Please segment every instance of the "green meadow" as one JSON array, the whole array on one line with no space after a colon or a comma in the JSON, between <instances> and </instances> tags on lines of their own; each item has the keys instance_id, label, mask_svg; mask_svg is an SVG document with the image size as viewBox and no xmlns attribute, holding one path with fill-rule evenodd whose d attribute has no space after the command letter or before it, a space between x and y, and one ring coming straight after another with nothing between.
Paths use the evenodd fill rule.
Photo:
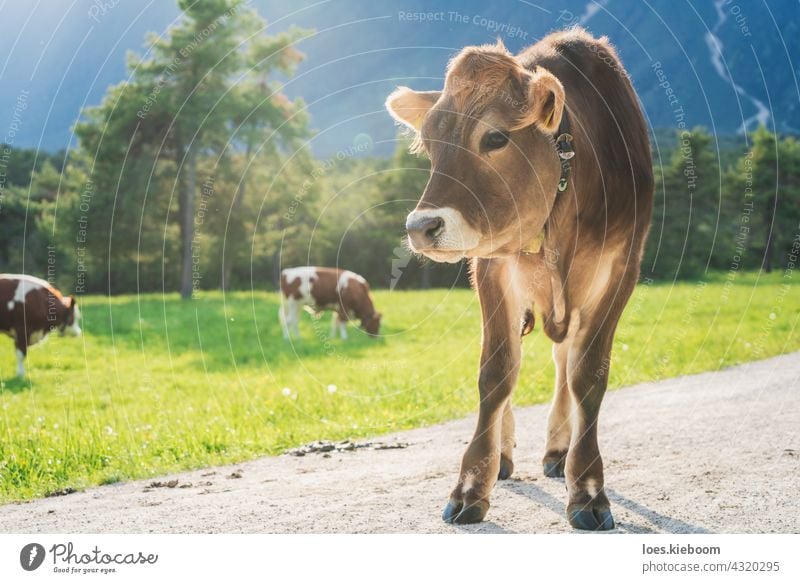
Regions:
<instances>
[{"instance_id":1,"label":"green meadow","mask_svg":"<svg viewBox=\"0 0 800 583\"><path fill-rule=\"evenodd\" d=\"M10 339L0 345L0 501L35 498L66 488L80 488L274 454L310 440L361 438L456 418L476 411L480 320L478 301L469 289L423 291L376 291L375 302L385 316L381 339L369 339L352 326L349 341L329 340L329 315L317 320L304 313L301 325L302 341L290 343L282 339L277 317L279 302L277 293L205 293L186 303L173 294L82 298L84 336L76 339L54 336L29 351L26 379L16 380L14 350ZM619 327L612 356L610 383L613 389L644 381L711 370L799 349L800 286L780 274L740 274L731 281L720 275L704 282L640 284ZM548 401L554 384L549 343L538 327L524 342L524 363L514 399L518 406Z\"/></svg>"}]
</instances>

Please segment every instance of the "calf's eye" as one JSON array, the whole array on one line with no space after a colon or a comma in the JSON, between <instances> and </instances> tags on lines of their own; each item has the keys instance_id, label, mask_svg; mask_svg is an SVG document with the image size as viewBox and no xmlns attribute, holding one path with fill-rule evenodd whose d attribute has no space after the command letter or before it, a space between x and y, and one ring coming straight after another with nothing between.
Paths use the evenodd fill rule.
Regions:
<instances>
[{"instance_id":1,"label":"calf's eye","mask_svg":"<svg viewBox=\"0 0 800 583\"><path fill-rule=\"evenodd\" d=\"M508 143L509 137L507 133L499 130L491 130L485 134L482 143L482 148L484 151L495 150L502 148Z\"/></svg>"}]
</instances>

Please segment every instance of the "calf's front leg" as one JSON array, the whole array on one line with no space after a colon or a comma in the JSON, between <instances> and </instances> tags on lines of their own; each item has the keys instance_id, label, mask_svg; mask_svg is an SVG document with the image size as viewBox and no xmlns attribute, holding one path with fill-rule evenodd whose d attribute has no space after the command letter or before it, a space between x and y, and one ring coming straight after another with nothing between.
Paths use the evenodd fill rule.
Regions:
<instances>
[{"instance_id":1,"label":"calf's front leg","mask_svg":"<svg viewBox=\"0 0 800 583\"><path fill-rule=\"evenodd\" d=\"M17 370L17 376L22 379L25 375L24 362L26 354L26 347L18 345L16 346Z\"/></svg>"},{"instance_id":2,"label":"calf's front leg","mask_svg":"<svg viewBox=\"0 0 800 583\"><path fill-rule=\"evenodd\" d=\"M339 331L339 316L337 311L333 311L331 321L330 338L335 339Z\"/></svg>"},{"instance_id":3,"label":"calf's front leg","mask_svg":"<svg viewBox=\"0 0 800 583\"><path fill-rule=\"evenodd\" d=\"M14 330L15 346L15 352L17 363L17 377L22 379L25 375L25 370L24 363L30 343L29 341L29 337L24 327L19 326Z\"/></svg>"},{"instance_id":4,"label":"calf's front leg","mask_svg":"<svg viewBox=\"0 0 800 583\"><path fill-rule=\"evenodd\" d=\"M506 260L481 260L475 264L475 277L481 306L483 330L479 382L480 406L477 426L472 440L463 456L458 481L443 512L443 520L460 524L480 522L488 511L490 494L502 469L503 478L512 471L511 450L513 446L513 418L510 408L510 397L518 375L520 359L520 313L519 301L511 284L510 271L515 268Z\"/></svg>"},{"instance_id":5,"label":"calf's front leg","mask_svg":"<svg viewBox=\"0 0 800 583\"><path fill-rule=\"evenodd\" d=\"M613 330L590 330L579 332L570 348L567 363L567 369L569 389L575 405L574 421L569 449L566 459L565 474L568 495L567 516L570 523L574 528L586 530L611 530L615 525L604 487L603 462L600 454L597 437L597 429L600 406L606 390Z\"/></svg>"}]
</instances>

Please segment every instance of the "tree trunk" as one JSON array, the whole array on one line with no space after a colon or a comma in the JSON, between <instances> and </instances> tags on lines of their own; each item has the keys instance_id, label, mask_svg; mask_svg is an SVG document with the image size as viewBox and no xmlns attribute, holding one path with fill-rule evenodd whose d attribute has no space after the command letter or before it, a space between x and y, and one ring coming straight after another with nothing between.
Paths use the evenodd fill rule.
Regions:
<instances>
[{"instance_id":1,"label":"tree trunk","mask_svg":"<svg viewBox=\"0 0 800 583\"><path fill-rule=\"evenodd\" d=\"M275 289L280 290L281 260L281 255L279 250L276 250L273 256L273 276L272 278Z\"/></svg>"},{"instance_id":2,"label":"tree trunk","mask_svg":"<svg viewBox=\"0 0 800 583\"><path fill-rule=\"evenodd\" d=\"M423 289L429 289L431 286L431 267L430 263L426 260L422 267L421 282L420 287Z\"/></svg>"},{"instance_id":3,"label":"tree trunk","mask_svg":"<svg viewBox=\"0 0 800 583\"><path fill-rule=\"evenodd\" d=\"M196 186L196 156L194 149L190 147L186 157L184 168L185 176L180 182L179 203L180 224L182 247L182 260L181 283L180 291L182 299L191 299L193 288L193 251L195 200Z\"/></svg>"},{"instance_id":4,"label":"tree trunk","mask_svg":"<svg viewBox=\"0 0 800 583\"><path fill-rule=\"evenodd\" d=\"M224 247L227 253L223 252L222 263L222 291L230 291L230 281L233 264L237 256L240 245L242 231L241 218L241 210L242 202L246 192L246 174L250 164L251 152L251 144L248 142L245 159L245 169L233 198L231 212L231 217Z\"/></svg>"},{"instance_id":5,"label":"tree trunk","mask_svg":"<svg viewBox=\"0 0 800 583\"><path fill-rule=\"evenodd\" d=\"M223 255L222 261L223 265L222 274L222 291L230 291L230 281L232 269L235 259L238 255L239 242L242 233L241 230L240 211L242 198L244 197L246 187L244 179L242 179L232 201L231 218L226 236L225 247L226 252Z\"/></svg>"},{"instance_id":6,"label":"tree trunk","mask_svg":"<svg viewBox=\"0 0 800 583\"><path fill-rule=\"evenodd\" d=\"M772 273L773 237L773 230L775 226L776 218L775 214L777 193L770 200L767 216L765 249L762 264L762 269L767 273Z\"/></svg>"}]
</instances>

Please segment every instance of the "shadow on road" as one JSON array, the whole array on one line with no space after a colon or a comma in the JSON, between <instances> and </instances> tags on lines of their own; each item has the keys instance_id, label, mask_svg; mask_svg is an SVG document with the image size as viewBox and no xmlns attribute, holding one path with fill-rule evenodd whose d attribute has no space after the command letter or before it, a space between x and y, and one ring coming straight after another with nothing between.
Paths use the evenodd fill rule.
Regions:
<instances>
[{"instance_id":1,"label":"shadow on road","mask_svg":"<svg viewBox=\"0 0 800 583\"><path fill-rule=\"evenodd\" d=\"M510 480L502 482L502 487L516 494L526 496L538 504L546 507L555 513L559 518L564 519L565 515L565 507L563 502L533 483L520 480Z\"/></svg>"},{"instance_id":2,"label":"shadow on road","mask_svg":"<svg viewBox=\"0 0 800 583\"><path fill-rule=\"evenodd\" d=\"M484 521L480 523L471 525L451 525L464 533L473 534L515 534L515 532L503 527L492 521Z\"/></svg>"},{"instance_id":3,"label":"shadow on road","mask_svg":"<svg viewBox=\"0 0 800 583\"><path fill-rule=\"evenodd\" d=\"M666 516L648 508L639 503L628 498L612 490L606 489L607 494L611 502L619 505L641 516L656 527L658 531L667 533L694 534L708 534L712 532L702 527L690 524L677 519Z\"/></svg>"},{"instance_id":4,"label":"shadow on road","mask_svg":"<svg viewBox=\"0 0 800 583\"><path fill-rule=\"evenodd\" d=\"M665 533L681 533L706 534L712 532L704 528L661 514L612 490L606 489L607 493L611 502L639 515L653 525L653 528L632 525L621 522L617 524L616 532L639 534L660 532ZM518 495L523 495L554 512L560 519L565 520L565 503L544 490L534 483L518 480L503 481L500 486ZM563 479L558 481L563 483Z\"/></svg>"}]
</instances>

